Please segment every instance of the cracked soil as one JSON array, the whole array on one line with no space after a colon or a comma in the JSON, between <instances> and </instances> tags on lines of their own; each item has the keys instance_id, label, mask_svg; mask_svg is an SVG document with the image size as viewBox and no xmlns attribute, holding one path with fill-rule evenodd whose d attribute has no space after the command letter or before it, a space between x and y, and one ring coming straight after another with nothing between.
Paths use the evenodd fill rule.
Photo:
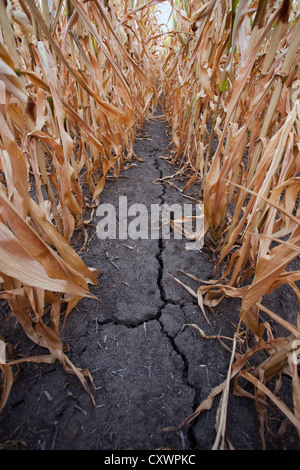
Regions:
<instances>
[{"instance_id":1,"label":"cracked soil","mask_svg":"<svg viewBox=\"0 0 300 470\"><path fill-rule=\"evenodd\" d=\"M177 426L196 409L214 387L225 380L231 355L217 339L205 340L193 325L197 325L208 335L220 334L232 338L239 318L239 303L233 299L224 299L217 308L215 317L208 310L209 326L193 296L169 275L177 276L197 290L198 283L177 273L180 269L205 280L211 279L214 267L213 254L203 248L202 252L185 250L184 240L150 240L100 240L94 233L98 220L95 214L93 225L89 227L88 242L82 256L84 263L99 270L99 286L90 288L97 299L82 299L68 318L62 337L63 342L70 346L69 357L76 366L90 369L95 387L96 407L75 376L66 374L58 362L52 365L29 363L22 365L8 401L0 417L0 445L2 449L131 450L152 449L194 450L211 449L215 439L215 419L219 398L217 396L211 409L201 414L189 424L175 431L166 431L165 428ZM148 119L135 146L137 160L133 159L131 168L123 171L118 181L107 181L100 201L118 206L119 196L127 196L129 205L143 202L148 208L152 204L186 203L187 199L172 185L155 181L174 172L174 168L167 160L170 137L166 123L159 119ZM254 401L249 398L234 396L231 392L228 406L227 437L235 449L262 449L259 434L259 421ZM36 355L45 352L28 340L19 325L12 332L7 323L5 340L15 345L19 354ZM275 309L279 302L283 311L296 312L297 306L291 292L281 290L280 297L271 296L269 302ZM269 449L297 448L297 435L290 427L284 440L268 438L267 443ZM8 315L8 309L2 304L0 312L2 320ZM289 391L289 382L283 384L282 393ZM188 193L195 196L196 188L192 187ZM273 409L275 422L278 417Z\"/></svg>"}]
</instances>

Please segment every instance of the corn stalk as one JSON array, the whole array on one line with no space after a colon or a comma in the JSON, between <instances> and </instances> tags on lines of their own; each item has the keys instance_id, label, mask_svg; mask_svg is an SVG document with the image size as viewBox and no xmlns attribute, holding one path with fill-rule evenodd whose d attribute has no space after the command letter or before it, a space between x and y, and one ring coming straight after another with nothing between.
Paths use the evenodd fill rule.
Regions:
<instances>
[{"instance_id":1,"label":"corn stalk","mask_svg":"<svg viewBox=\"0 0 300 470\"><path fill-rule=\"evenodd\" d=\"M133 147L137 126L141 125L156 95L154 50L147 43L148 36L157 33L157 23L147 3L133 16L126 1L110 2L81 2L77 0L42 1L0 0L0 194L0 249L1 255L0 274L1 288L0 297L7 300L14 315L32 341L48 350L49 354L9 361L2 354L0 364L3 376L3 390L0 409L5 405L13 380L13 367L27 361L52 363L58 360L67 372L75 373L94 402L93 394L87 380L92 381L90 373L73 365L66 354L67 347L61 343L60 334L68 316L82 297L91 297L88 285L98 283L96 269L85 265L71 244L75 230L85 230L100 199L108 174L118 176L121 168L134 157ZM48 327L45 320L49 315L51 321ZM85 219L88 210L91 216Z\"/></svg>"},{"instance_id":2,"label":"corn stalk","mask_svg":"<svg viewBox=\"0 0 300 470\"><path fill-rule=\"evenodd\" d=\"M289 271L288 266L299 254L299 178L300 110L299 91L300 19L297 3L286 0L282 2L210 0L206 2L194 1L189 13L184 10L184 2L178 1L173 10L180 36L175 33L167 36L161 56L161 89L165 95L165 113L173 131L174 161L180 164L189 177L186 188L198 181L201 185L200 193L205 209L205 231L214 240L218 261L215 267L215 278L222 268L222 277L206 285L201 282L196 296L202 304L213 310L225 296L241 298L240 323L250 329L260 346L268 352L276 365L272 370L278 374L285 370L298 383L297 372L289 359L293 342L299 339L299 312L296 319L297 328L293 328L290 339L278 338L263 343L262 337L268 326L260 321L260 311L264 311L263 298L279 286L286 283L292 287L299 302L300 294L296 283L300 278L299 271ZM265 364L250 374L237 372L257 386L258 395L265 393L265 382L273 375ZM293 393L295 410L292 417L283 405L279 405L299 431L299 386L294 386ZM201 405L195 415L212 404L213 396L224 391L225 383ZM273 349L269 346L278 340L278 348ZM270 392L268 396L278 405L278 401ZM281 322L280 316L276 314L276 320ZM267 312L274 317L275 312Z\"/></svg>"}]
</instances>

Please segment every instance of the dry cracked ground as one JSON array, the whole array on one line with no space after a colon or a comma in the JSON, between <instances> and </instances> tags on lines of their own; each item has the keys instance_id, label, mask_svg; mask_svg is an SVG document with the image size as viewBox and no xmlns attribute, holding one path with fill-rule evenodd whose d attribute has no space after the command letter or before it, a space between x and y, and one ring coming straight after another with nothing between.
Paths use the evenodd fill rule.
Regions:
<instances>
[{"instance_id":1,"label":"dry cracked ground","mask_svg":"<svg viewBox=\"0 0 300 470\"><path fill-rule=\"evenodd\" d=\"M214 387L225 379L231 355L216 339L206 340L193 325L197 325L208 335L220 334L232 338L238 321L239 305L235 301L224 299L216 310L216 317L208 310L209 325L192 295L169 275L176 276L196 289L198 284L177 271L183 270L204 280L212 279L214 264L213 256L208 250L186 251L185 240L166 239L128 240L112 239L100 240L94 230L100 219L95 214L94 225L90 227L88 243L81 256L87 265L95 267L99 272L99 286L90 289L97 299L82 299L67 321L61 340L70 345L69 357L76 366L90 369L95 385L95 407L75 376L66 374L59 364L50 365L29 363L21 367L20 374L14 385L7 404L0 417L0 449L107 450L147 450L167 448L175 450L210 450L215 440L215 418L219 397L216 398L211 410L203 413L189 424L177 430L165 431L167 427L177 426L196 409ZM107 181L101 201L119 207L120 196L127 196L127 206L141 202L150 210L151 204L184 204L190 201L172 185L158 180L174 173L174 168L167 160L170 137L166 123L160 118L149 118L135 145L136 160L131 168L123 171L118 181ZM258 415L252 400L230 394L226 435L235 449L261 450ZM18 326L12 333L7 324L5 340L14 343L20 341L17 351L29 355L39 354L41 349L29 342ZM289 427L286 436L277 440L269 436L266 443L269 449L294 449L298 447L296 433ZM267 299L270 307L280 304L282 311L297 312L297 306L291 292L283 287L278 297ZM2 324L10 311L3 303L0 314ZM282 394L289 394L291 384L287 381L282 388ZM279 423L277 410L273 409L274 421ZM185 184L179 180L168 180L179 186ZM197 193L193 187L188 194L193 197ZM230 347L232 342L223 340Z\"/></svg>"}]
</instances>

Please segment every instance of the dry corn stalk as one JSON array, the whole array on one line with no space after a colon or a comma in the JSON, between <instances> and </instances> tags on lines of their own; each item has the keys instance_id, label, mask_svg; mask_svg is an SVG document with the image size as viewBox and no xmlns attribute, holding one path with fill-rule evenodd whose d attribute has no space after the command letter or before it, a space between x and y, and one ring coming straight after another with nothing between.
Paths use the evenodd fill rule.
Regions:
<instances>
[{"instance_id":1,"label":"dry corn stalk","mask_svg":"<svg viewBox=\"0 0 300 470\"><path fill-rule=\"evenodd\" d=\"M144 3L136 13L128 9L128 2L120 1L104 6L101 1L88 2L70 1L49 1L0 0L0 205L1 297L9 302L12 313L18 320L31 340L49 350L49 355L7 361L1 353L1 367L4 383L0 409L5 405L13 380L13 366L23 361L52 362L59 360L67 372L75 373L93 400L86 378L93 381L88 371L77 368L68 359L65 346L60 341L62 308L66 305L63 326L68 315L83 296L91 296L88 284L97 284L97 270L85 265L72 246L73 230L83 228L90 221L83 218L87 198L90 198L89 208L98 205L108 173L118 174L125 161L134 158L133 145L137 125L141 125L156 94L154 50L146 39L157 32L156 18L150 14L156 2ZM50 305L51 327L45 325L46 305Z\"/></svg>"},{"instance_id":2,"label":"dry corn stalk","mask_svg":"<svg viewBox=\"0 0 300 470\"><path fill-rule=\"evenodd\" d=\"M211 0L207 2L194 1L188 8L186 2L179 0L173 10L175 25L181 33L181 40L176 33L164 37L160 83L165 97L165 112L173 131L174 161L180 163L190 176L187 188L196 181L201 181L203 203L205 207L205 229L213 238L218 259L215 269L216 277L220 267L225 266L221 279L206 283L199 280L200 286L196 295L201 306L205 305L213 309L225 296L241 298L240 319L254 334L259 346L270 353L270 362L255 374L239 370L239 374L256 385L259 395L267 394L282 410L299 430L299 392L297 370L289 360L289 346L299 339L299 330L286 322L284 326L292 331L291 339L278 338L278 348L271 349L272 342L261 342L268 325L260 322L260 311L264 310L263 297L285 282L292 287L299 302L300 294L296 283L300 278L299 271L288 271L289 264L299 256L300 246L299 230L300 108L299 94L300 86L300 27L299 4L288 0L277 2L259 0L255 2ZM271 370L279 375L284 371L293 376L294 415L263 387L272 375ZM225 382L211 394L194 415L211 405L214 396L223 390ZM266 312L279 323L283 321L279 313ZM299 328L299 311L296 320ZM237 370L233 364L231 371Z\"/></svg>"}]
</instances>

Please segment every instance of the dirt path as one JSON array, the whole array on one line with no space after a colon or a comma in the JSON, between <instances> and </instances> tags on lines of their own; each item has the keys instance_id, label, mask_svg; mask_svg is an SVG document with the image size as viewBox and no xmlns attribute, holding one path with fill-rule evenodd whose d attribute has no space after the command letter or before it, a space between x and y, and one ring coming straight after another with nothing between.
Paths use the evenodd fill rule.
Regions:
<instances>
[{"instance_id":1,"label":"dirt path","mask_svg":"<svg viewBox=\"0 0 300 470\"><path fill-rule=\"evenodd\" d=\"M214 265L208 252L186 251L183 240L131 240L100 240L91 233L88 245L82 256L86 264L99 270L100 286L91 290L100 300L83 299L69 318L63 334L63 341L70 345L69 357L75 365L91 370L96 388L96 409L76 378L65 373L59 365L45 365L29 364L23 367L0 419L0 447L23 449L111 449L130 450L167 448L179 450L211 449L215 438L215 417L218 398L210 410L179 431L165 432L163 428L179 425L183 419L190 415L214 387L226 378L230 355L217 340L204 340L195 328L184 324L197 324L207 335L216 334L232 337L238 317L238 304L224 300L215 319L208 310L209 326L191 295L168 275L176 275L179 268L206 280L211 278ZM120 196L126 196L128 204L143 203L149 208L151 204L187 203L187 199L169 184L154 184L153 181L175 171L165 159L169 142L166 124L160 120L149 119L145 126L146 135L135 143L135 154L145 162L134 161L135 166L123 173L117 182L107 182L101 201L118 207ZM260 449L259 424L254 404L250 399L231 396L229 403L227 433L229 440L236 449ZM21 344L28 346L24 354L39 355L39 349L28 342L18 327L16 333L22 336ZM291 431L288 447L296 447L296 437ZM269 445L275 448L288 446L285 441ZM1 316L5 316L5 309L1 310ZM95 216L95 225L100 220Z\"/></svg>"}]
</instances>

